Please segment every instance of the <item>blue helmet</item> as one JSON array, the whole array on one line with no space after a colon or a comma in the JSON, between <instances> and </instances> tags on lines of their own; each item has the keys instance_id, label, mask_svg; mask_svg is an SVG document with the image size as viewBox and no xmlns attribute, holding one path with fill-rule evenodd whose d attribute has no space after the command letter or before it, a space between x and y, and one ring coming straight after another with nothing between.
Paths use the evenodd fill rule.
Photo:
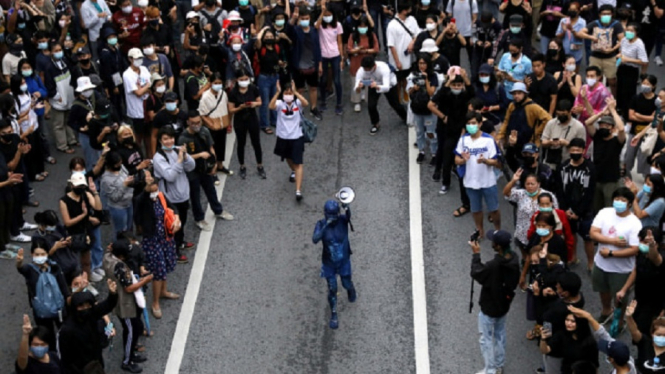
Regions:
<instances>
[{"instance_id":1,"label":"blue helmet","mask_svg":"<svg viewBox=\"0 0 665 374\"><path fill-rule=\"evenodd\" d=\"M324 213L326 218L337 218L339 215L339 205L337 201L332 199L327 201L326 202L324 206Z\"/></svg>"}]
</instances>

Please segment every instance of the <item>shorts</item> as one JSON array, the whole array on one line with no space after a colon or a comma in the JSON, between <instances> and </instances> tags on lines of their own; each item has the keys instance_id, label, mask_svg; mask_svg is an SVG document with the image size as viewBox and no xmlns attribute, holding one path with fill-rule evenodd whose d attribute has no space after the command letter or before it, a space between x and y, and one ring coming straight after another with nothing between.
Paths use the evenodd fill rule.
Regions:
<instances>
[{"instance_id":1,"label":"shorts","mask_svg":"<svg viewBox=\"0 0 665 374\"><path fill-rule=\"evenodd\" d=\"M152 130L152 124L150 123L144 122L146 121L142 118L138 119L134 118L130 118L132 122L132 126L136 134L144 136L151 136Z\"/></svg>"},{"instance_id":2,"label":"shorts","mask_svg":"<svg viewBox=\"0 0 665 374\"><path fill-rule=\"evenodd\" d=\"M297 139L284 139L277 137L276 143L275 145L274 154L280 156L282 161L286 159L290 159L294 164L299 165L303 164L304 142L304 137L301 137Z\"/></svg>"},{"instance_id":3,"label":"shorts","mask_svg":"<svg viewBox=\"0 0 665 374\"><path fill-rule=\"evenodd\" d=\"M612 79L616 78L617 74L616 57L606 58L599 58L591 56L589 62L589 66L596 66L600 68L604 76L608 79Z\"/></svg>"},{"instance_id":4,"label":"shorts","mask_svg":"<svg viewBox=\"0 0 665 374\"><path fill-rule=\"evenodd\" d=\"M314 88L318 87L319 81L318 68L313 73L309 74L304 74L298 69L294 69L293 74L293 79L297 89L305 88L305 82L309 88Z\"/></svg>"},{"instance_id":5,"label":"shorts","mask_svg":"<svg viewBox=\"0 0 665 374\"><path fill-rule=\"evenodd\" d=\"M623 288L630 274L631 273L613 273L607 272L599 268L594 264L591 277L592 277L592 286L594 292L615 294Z\"/></svg>"},{"instance_id":6,"label":"shorts","mask_svg":"<svg viewBox=\"0 0 665 374\"><path fill-rule=\"evenodd\" d=\"M593 241L590 237L590 230L593 220L592 216L588 218L586 218L575 220L569 220L570 225L573 236L579 234L585 242Z\"/></svg>"},{"instance_id":7,"label":"shorts","mask_svg":"<svg viewBox=\"0 0 665 374\"><path fill-rule=\"evenodd\" d=\"M395 73L397 79L399 80L403 80L407 78L411 72L410 68L406 70L397 70Z\"/></svg>"},{"instance_id":8,"label":"shorts","mask_svg":"<svg viewBox=\"0 0 665 374\"><path fill-rule=\"evenodd\" d=\"M466 188L466 191L469 198L471 212L474 213L482 212L483 210L482 200L484 199L488 211L491 212L497 211L499 206L498 195L498 190L496 185L486 188L475 189L471 188Z\"/></svg>"}]
</instances>

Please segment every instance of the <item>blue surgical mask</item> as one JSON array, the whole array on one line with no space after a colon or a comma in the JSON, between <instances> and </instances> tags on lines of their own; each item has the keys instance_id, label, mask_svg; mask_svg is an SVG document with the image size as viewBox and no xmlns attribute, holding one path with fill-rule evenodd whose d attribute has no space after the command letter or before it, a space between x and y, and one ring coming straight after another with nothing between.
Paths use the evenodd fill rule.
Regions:
<instances>
[{"instance_id":1,"label":"blue surgical mask","mask_svg":"<svg viewBox=\"0 0 665 374\"><path fill-rule=\"evenodd\" d=\"M471 135L473 135L477 133L478 131L478 125L476 124L466 124L466 131Z\"/></svg>"},{"instance_id":2,"label":"blue surgical mask","mask_svg":"<svg viewBox=\"0 0 665 374\"><path fill-rule=\"evenodd\" d=\"M645 184L643 186L643 192L649 194L652 192L652 188L649 186Z\"/></svg>"},{"instance_id":3,"label":"blue surgical mask","mask_svg":"<svg viewBox=\"0 0 665 374\"><path fill-rule=\"evenodd\" d=\"M622 201L618 200L614 200L613 202L613 206L616 212L620 214L625 212L627 209L627 202Z\"/></svg>"},{"instance_id":4,"label":"blue surgical mask","mask_svg":"<svg viewBox=\"0 0 665 374\"><path fill-rule=\"evenodd\" d=\"M31 76L33 72L31 68L30 70L22 70L21 72L24 77L29 77Z\"/></svg>"},{"instance_id":5,"label":"blue surgical mask","mask_svg":"<svg viewBox=\"0 0 665 374\"><path fill-rule=\"evenodd\" d=\"M45 231L49 232L53 232L56 231L56 226L46 226L45 229Z\"/></svg>"},{"instance_id":6,"label":"blue surgical mask","mask_svg":"<svg viewBox=\"0 0 665 374\"><path fill-rule=\"evenodd\" d=\"M27 84L23 84L21 85L20 86L20 90L23 92L27 92L28 88Z\"/></svg>"},{"instance_id":7,"label":"blue surgical mask","mask_svg":"<svg viewBox=\"0 0 665 374\"><path fill-rule=\"evenodd\" d=\"M166 147L168 146L162 146L161 149L165 151L172 151L174 148L174 146Z\"/></svg>"},{"instance_id":8,"label":"blue surgical mask","mask_svg":"<svg viewBox=\"0 0 665 374\"><path fill-rule=\"evenodd\" d=\"M537 228L536 231L537 235L538 235L542 237L548 236L550 234L550 230L546 228Z\"/></svg>"},{"instance_id":9,"label":"blue surgical mask","mask_svg":"<svg viewBox=\"0 0 665 374\"><path fill-rule=\"evenodd\" d=\"M552 212L553 210L553 208L551 207L539 207L540 212Z\"/></svg>"},{"instance_id":10,"label":"blue surgical mask","mask_svg":"<svg viewBox=\"0 0 665 374\"><path fill-rule=\"evenodd\" d=\"M527 196L531 197L535 197L539 193L539 189L535 191L531 193L531 192L526 191Z\"/></svg>"},{"instance_id":11,"label":"blue surgical mask","mask_svg":"<svg viewBox=\"0 0 665 374\"><path fill-rule=\"evenodd\" d=\"M510 27L510 29L511 33L516 34L520 33L521 31L521 27Z\"/></svg>"},{"instance_id":12,"label":"blue surgical mask","mask_svg":"<svg viewBox=\"0 0 665 374\"><path fill-rule=\"evenodd\" d=\"M220 92L222 90L223 86L222 84L214 84L213 83L212 88L215 92Z\"/></svg>"},{"instance_id":13,"label":"blue surgical mask","mask_svg":"<svg viewBox=\"0 0 665 374\"><path fill-rule=\"evenodd\" d=\"M40 50L44 50L48 48L48 42L39 42L38 45L38 49Z\"/></svg>"},{"instance_id":14,"label":"blue surgical mask","mask_svg":"<svg viewBox=\"0 0 665 374\"><path fill-rule=\"evenodd\" d=\"M34 357L40 359L44 357L48 351L49 346L31 346L30 348L30 352L32 353Z\"/></svg>"},{"instance_id":15,"label":"blue surgical mask","mask_svg":"<svg viewBox=\"0 0 665 374\"><path fill-rule=\"evenodd\" d=\"M625 31L625 35L626 39L631 40L635 38L635 33L631 31Z\"/></svg>"},{"instance_id":16,"label":"blue surgical mask","mask_svg":"<svg viewBox=\"0 0 665 374\"><path fill-rule=\"evenodd\" d=\"M327 23L331 23L333 19L333 18L332 14L331 16L324 16L322 17L324 22Z\"/></svg>"},{"instance_id":17,"label":"blue surgical mask","mask_svg":"<svg viewBox=\"0 0 665 374\"><path fill-rule=\"evenodd\" d=\"M665 347L665 336L653 336L653 338L652 338L655 345L662 348L663 347Z\"/></svg>"},{"instance_id":18,"label":"blue surgical mask","mask_svg":"<svg viewBox=\"0 0 665 374\"><path fill-rule=\"evenodd\" d=\"M648 253L649 251L649 245L642 243L641 242L638 246L640 252L644 253Z\"/></svg>"},{"instance_id":19,"label":"blue surgical mask","mask_svg":"<svg viewBox=\"0 0 665 374\"><path fill-rule=\"evenodd\" d=\"M430 2L432 1L428 0L421 0L421 4L424 6L426 6L430 5Z\"/></svg>"},{"instance_id":20,"label":"blue surgical mask","mask_svg":"<svg viewBox=\"0 0 665 374\"><path fill-rule=\"evenodd\" d=\"M368 29L368 27L358 27L358 32L363 35L365 35L367 33Z\"/></svg>"},{"instance_id":21,"label":"blue surgical mask","mask_svg":"<svg viewBox=\"0 0 665 374\"><path fill-rule=\"evenodd\" d=\"M54 59L59 60L63 58L64 54L62 51L58 51L60 52L54 52L53 55Z\"/></svg>"},{"instance_id":22,"label":"blue surgical mask","mask_svg":"<svg viewBox=\"0 0 665 374\"><path fill-rule=\"evenodd\" d=\"M33 263L38 264L36 265L41 265L47 262L47 256L33 256L32 259Z\"/></svg>"},{"instance_id":23,"label":"blue surgical mask","mask_svg":"<svg viewBox=\"0 0 665 374\"><path fill-rule=\"evenodd\" d=\"M300 19L299 24L302 28L308 28L310 24L310 20L301 20Z\"/></svg>"},{"instance_id":24,"label":"blue surgical mask","mask_svg":"<svg viewBox=\"0 0 665 374\"><path fill-rule=\"evenodd\" d=\"M275 20L275 25L278 27L283 27L285 23L285 20L281 19L279 20Z\"/></svg>"},{"instance_id":25,"label":"blue surgical mask","mask_svg":"<svg viewBox=\"0 0 665 374\"><path fill-rule=\"evenodd\" d=\"M490 81L490 77L488 76L485 77L481 76L480 78L479 76L479 81L484 84L488 84Z\"/></svg>"},{"instance_id":26,"label":"blue surgical mask","mask_svg":"<svg viewBox=\"0 0 665 374\"><path fill-rule=\"evenodd\" d=\"M605 24L609 24L611 22L612 16L610 15L601 15L600 18L601 23Z\"/></svg>"},{"instance_id":27,"label":"blue surgical mask","mask_svg":"<svg viewBox=\"0 0 665 374\"><path fill-rule=\"evenodd\" d=\"M166 102L165 105L165 109L168 111L175 111L177 107L177 102Z\"/></svg>"},{"instance_id":28,"label":"blue surgical mask","mask_svg":"<svg viewBox=\"0 0 665 374\"><path fill-rule=\"evenodd\" d=\"M117 44L118 40L115 36L114 38L111 38L107 39L107 41L108 45L113 46L115 46Z\"/></svg>"},{"instance_id":29,"label":"blue surgical mask","mask_svg":"<svg viewBox=\"0 0 665 374\"><path fill-rule=\"evenodd\" d=\"M240 6L247 6L249 4L249 0L239 0L239 2L238 2Z\"/></svg>"}]
</instances>

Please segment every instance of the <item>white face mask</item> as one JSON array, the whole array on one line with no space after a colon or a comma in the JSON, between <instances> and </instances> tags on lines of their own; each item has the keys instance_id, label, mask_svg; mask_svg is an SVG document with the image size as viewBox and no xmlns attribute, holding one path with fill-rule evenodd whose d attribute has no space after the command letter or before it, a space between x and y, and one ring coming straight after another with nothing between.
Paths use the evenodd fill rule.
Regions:
<instances>
[{"instance_id":1,"label":"white face mask","mask_svg":"<svg viewBox=\"0 0 665 374\"><path fill-rule=\"evenodd\" d=\"M130 14L132 11L133 7L130 5L129 5L125 7L122 7L122 12L126 14Z\"/></svg>"},{"instance_id":2,"label":"white face mask","mask_svg":"<svg viewBox=\"0 0 665 374\"><path fill-rule=\"evenodd\" d=\"M40 265L44 264L47 260L47 256L33 256L32 259L34 264Z\"/></svg>"},{"instance_id":3,"label":"white face mask","mask_svg":"<svg viewBox=\"0 0 665 374\"><path fill-rule=\"evenodd\" d=\"M597 81L597 79L593 78L587 78L586 80L589 87L591 87L595 85Z\"/></svg>"},{"instance_id":4,"label":"white face mask","mask_svg":"<svg viewBox=\"0 0 665 374\"><path fill-rule=\"evenodd\" d=\"M148 6L149 4L148 0L138 0L137 5L142 8L144 8Z\"/></svg>"},{"instance_id":5,"label":"white face mask","mask_svg":"<svg viewBox=\"0 0 665 374\"><path fill-rule=\"evenodd\" d=\"M566 66L566 70L570 72L574 72L576 69L576 64L569 64L567 65Z\"/></svg>"},{"instance_id":6,"label":"white face mask","mask_svg":"<svg viewBox=\"0 0 665 374\"><path fill-rule=\"evenodd\" d=\"M89 98L93 95L94 90L91 89L89 90L84 91L81 93L84 97Z\"/></svg>"},{"instance_id":7,"label":"white face mask","mask_svg":"<svg viewBox=\"0 0 665 374\"><path fill-rule=\"evenodd\" d=\"M152 200L153 200L157 199L159 192L151 192L150 195L149 195Z\"/></svg>"},{"instance_id":8,"label":"white face mask","mask_svg":"<svg viewBox=\"0 0 665 374\"><path fill-rule=\"evenodd\" d=\"M242 44L232 44L232 47L233 51L237 52L241 50L242 46Z\"/></svg>"},{"instance_id":9,"label":"white face mask","mask_svg":"<svg viewBox=\"0 0 665 374\"><path fill-rule=\"evenodd\" d=\"M143 60L141 59L134 59L133 62L133 66L136 67L141 67L143 63Z\"/></svg>"},{"instance_id":10,"label":"white face mask","mask_svg":"<svg viewBox=\"0 0 665 374\"><path fill-rule=\"evenodd\" d=\"M159 93L164 93L166 91L166 87L167 86L164 85L156 87L156 92Z\"/></svg>"},{"instance_id":11,"label":"white face mask","mask_svg":"<svg viewBox=\"0 0 665 374\"><path fill-rule=\"evenodd\" d=\"M324 22L328 23L332 22L333 16L324 16L323 19Z\"/></svg>"},{"instance_id":12,"label":"white face mask","mask_svg":"<svg viewBox=\"0 0 665 374\"><path fill-rule=\"evenodd\" d=\"M65 27L66 25L66 21L64 20L60 20L58 23L61 29Z\"/></svg>"},{"instance_id":13,"label":"white face mask","mask_svg":"<svg viewBox=\"0 0 665 374\"><path fill-rule=\"evenodd\" d=\"M216 92L220 92L222 90L223 86L222 84L214 84L211 86L214 91Z\"/></svg>"},{"instance_id":14,"label":"white face mask","mask_svg":"<svg viewBox=\"0 0 665 374\"><path fill-rule=\"evenodd\" d=\"M148 48L144 48L143 51L144 55L148 55L149 56L154 54L154 48L150 47L146 47Z\"/></svg>"},{"instance_id":15,"label":"white face mask","mask_svg":"<svg viewBox=\"0 0 665 374\"><path fill-rule=\"evenodd\" d=\"M248 80L244 81L238 81L238 85L243 88L245 88L249 86L250 85L250 81Z\"/></svg>"},{"instance_id":16,"label":"white face mask","mask_svg":"<svg viewBox=\"0 0 665 374\"><path fill-rule=\"evenodd\" d=\"M436 29L436 24L434 23L427 23L426 26L427 31L434 31L432 30Z\"/></svg>"},{"instance_id":17,"label":"white face mask","mask_svg":"<svg viewBox=\"0 0 665 374\"><path fill-rule=\"evenodd\" d=\"M294 98L294 95L284 95L283 98L286 103L290 103L293 102Z\"/></svg>"}]
</instances>

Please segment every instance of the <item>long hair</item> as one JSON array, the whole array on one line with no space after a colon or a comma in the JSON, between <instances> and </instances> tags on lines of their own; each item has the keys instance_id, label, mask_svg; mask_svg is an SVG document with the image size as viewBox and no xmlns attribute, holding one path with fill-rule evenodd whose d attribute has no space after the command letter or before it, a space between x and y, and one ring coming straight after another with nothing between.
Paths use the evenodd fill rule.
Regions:
<instances>
[{"instance_id":1,"label":"long hair","mask_svg":"<svg viewBox=\"0 0 665 374\"><path fill-rule=\"evenodd\" d=\"M332 16L332 19L330 23L325 22L322 17L321 22L322 23L321 26L323 28L329 28L327 27L337 28L338 23L337 18L337 14L336 16L335 12L331 11L328 9Z\"/></svg>"},{"instance_id":2,"label":"long hair","mask_svg":"<svg viewBox=\"0 0 665 374\"><path fill-rule=\"evenodd\" d=\"M366 35L368 39L369 48L373 50L374 44L374 34L373 29L370 25L367 16L363 14L358 20L358 26L353 31L352 35L354 43L360 44L360 38L361 34L357 30L361 25L365 25L368 29Z\"/></svg>"},{"instance_id":3,"label":"long hair","mask_svg":"<svg viewBox=\"0 0 665 374\"><path fill-rule=\"evenodd\" d=\"M654 201L660 198L665 198L665 181L662 175L658 174L651 174L646 177L651 181L652 185L653 183L652 191L650 195L649 199L645 207L650 205Z\"/></svg>"}]
</instances>

